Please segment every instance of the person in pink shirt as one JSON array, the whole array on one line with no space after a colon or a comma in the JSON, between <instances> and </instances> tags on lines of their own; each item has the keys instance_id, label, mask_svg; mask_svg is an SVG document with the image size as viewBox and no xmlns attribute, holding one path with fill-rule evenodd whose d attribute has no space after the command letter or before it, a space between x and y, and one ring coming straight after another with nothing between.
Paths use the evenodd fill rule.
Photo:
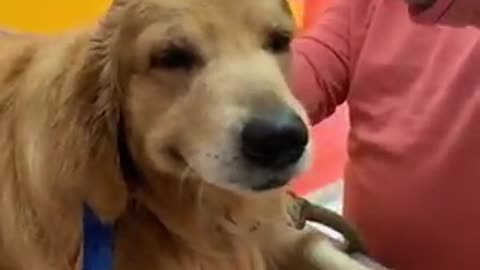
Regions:
<instances>
[{"instance_id":1,"label":"person in pink shirt","mask_svg":"<svg viewBox=\"0 0 480 270\"><path fill-rule=\"evenodd\" d=\"M345 171L345 188L344 211L346 217L358 228L374 258L386 266L398 270L480 270L480 38L480 30L473 27L454 28L417 24L415 20L424 20L432 23L442 18L446 21L460 23L461 14L453 14L455 5L466 7L468 1L438 1L421 9L411 7L403 0L336 0L314 27L294 40L292 50L294 55L293 70L293 90L306 107L314 125L333 113L338 105L347 102L349 107L351 128L348 138L348 161ZM449 2L452 9L444 7Z\"/></svg>"},{"instance_id":2,"label":"person in pink shirt","mask_svg":"<svg viewBox=\"0 0 480 270\"><path fill-rule=\"evenodd\" d=\"M410 11L412 14L415 21L421 23L428 23L432 24L434 23L460 27L469 25L480 26L480 1L476 0L405 0L410 6Z\"/></svg>"}]
</instances>

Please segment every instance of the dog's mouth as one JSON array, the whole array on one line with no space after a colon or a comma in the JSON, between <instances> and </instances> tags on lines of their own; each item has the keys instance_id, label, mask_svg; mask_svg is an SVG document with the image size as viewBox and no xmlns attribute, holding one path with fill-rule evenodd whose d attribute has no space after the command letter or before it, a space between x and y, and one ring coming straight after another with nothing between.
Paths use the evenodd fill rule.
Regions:
<instances>
[{"instance_id":1,"label":"dog's mouth","mask_svg":"<svg viewBox=\"0 0 480 270\"><path fill-rule=\"evenodd\" d=\"M186 161L177 149L172 146L171 146L167 148L166 153L172 161L180 165L183 165L188 166L188 164Z\"/></svg>"},{"instance_id":2,"label":"dog's mouth","mask_svg":"<svg viewBox=\"0 0 480 270\"><path fill-rule=\"evenodd\" d=\"M174 168L177 168L178 171L184 171L187 169L192 170L193 168L189 163L186 158L182 155L180 150L179 149L172 146L168 147L167 147L164 153L170 161Z\"/></svg>"},{"instance_id":3,"label":"dog's mouth","mask_svg":"<svg viewBox=\"0 0 480 270\"><path fill-rule=\"evenodd\" d=\"M304 169L309 156L309 136L307 127L300 117L290 112L273 117L253 118L245 122L238 131L232 132L228 129L219 131L222 135L202 142L183 140L164 145L151 156L158 169L182 178L187 176L221 188L240 193L249 192L259 193L279 189L286 186L290 181Z\"/></svg>"},{"instance_id":4,"label":"dog's mouth","mask_svg":"<svg viewBox=\"0 0 480 270\"><path fill-rule=\"evenodd\" d=\"M225 155L209 153L198 156L190 156L189 160L186 155L183 155L180 149L173 147L169 147L163 151L163 155L167 157L170 162L176 169L174 169L179 176L185 177L187 170L189 176L217 187L229 190L238 193L262 193L283 188L287 185L299 169L297 165L286 168L277 169L275 168L270 169L255 165L233 153L230 155Z\"/></svg>"}]
</instances>

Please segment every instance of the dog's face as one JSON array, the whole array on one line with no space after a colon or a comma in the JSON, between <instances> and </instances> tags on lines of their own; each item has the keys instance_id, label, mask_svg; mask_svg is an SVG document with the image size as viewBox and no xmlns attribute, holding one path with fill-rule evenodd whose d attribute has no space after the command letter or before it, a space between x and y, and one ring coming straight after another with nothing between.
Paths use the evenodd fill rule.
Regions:
<instances>
[{"instance_id":1,"label":"dog's face","mask_svg":"<svg viewBox=\"0 0 480 270\"><path fill-rule=\"evenodd\" d=\"M286 80L289 62L289 43L294 31L293 19L284 0L124 0L118 4L118 10L123 9L124 22L117 41L120 49L119 68L126 90L123 112L128 141L135 160L145 169L171 174L180 178L186 170L197 175L208 183L235 191L264 191L281 187L307 166L310 153L310 142L306 114L291 93Z\"/></svg>"}]
</instances>

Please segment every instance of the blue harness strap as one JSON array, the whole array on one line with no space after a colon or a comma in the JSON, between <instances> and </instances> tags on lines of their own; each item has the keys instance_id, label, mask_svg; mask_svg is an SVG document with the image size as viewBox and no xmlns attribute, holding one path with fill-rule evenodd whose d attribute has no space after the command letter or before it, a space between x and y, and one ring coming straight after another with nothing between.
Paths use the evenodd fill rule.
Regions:
<instances>
[{"instance_id":1,"label":"blue harness strap","mask_svg":"<svg viewBox=\"0 0 480 270\"><path fill-rule=\"evenodd\" d=\"M83 223L84 235L84 253L83 270L113 270L113 263L114 265L113 255L114 227L113 225L103 224L90 208L86 206L84 209Z\"/></svg>"}]
</instances>

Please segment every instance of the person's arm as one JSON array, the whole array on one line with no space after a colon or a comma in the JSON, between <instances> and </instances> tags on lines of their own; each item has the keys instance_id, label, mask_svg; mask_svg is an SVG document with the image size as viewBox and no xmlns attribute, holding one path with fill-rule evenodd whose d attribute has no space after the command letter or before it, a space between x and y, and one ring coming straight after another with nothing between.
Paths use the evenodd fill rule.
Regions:
<instances>
[{"instance_id":1,"label":"person's arm","mask_svg":"<svg viewBox=\"0 0 480 270\"><path fill-rule=\"evenodd\" d=\"M480 27L480 0L405 0L409 5L409 10L412 17L415 22L426 24L436 24L454 26L454 27L473 26Z\"/></svg>"},{"instance_id":2,"label":"person's arm","mask_svg":"<svg viewBox=\"0 0 480 270\"><path fill-rule=\"evenodd\" d=\"M349 35L350 31L350 11L353 1L349 0L339 0L324 12L316 25L311 30L295 39L292 45L293 57L293 90L297 97L305 107L313 123L317 123L334 112L336 107L345 101L349 85L350 41Z\"/></svg>"}]
</instances>

